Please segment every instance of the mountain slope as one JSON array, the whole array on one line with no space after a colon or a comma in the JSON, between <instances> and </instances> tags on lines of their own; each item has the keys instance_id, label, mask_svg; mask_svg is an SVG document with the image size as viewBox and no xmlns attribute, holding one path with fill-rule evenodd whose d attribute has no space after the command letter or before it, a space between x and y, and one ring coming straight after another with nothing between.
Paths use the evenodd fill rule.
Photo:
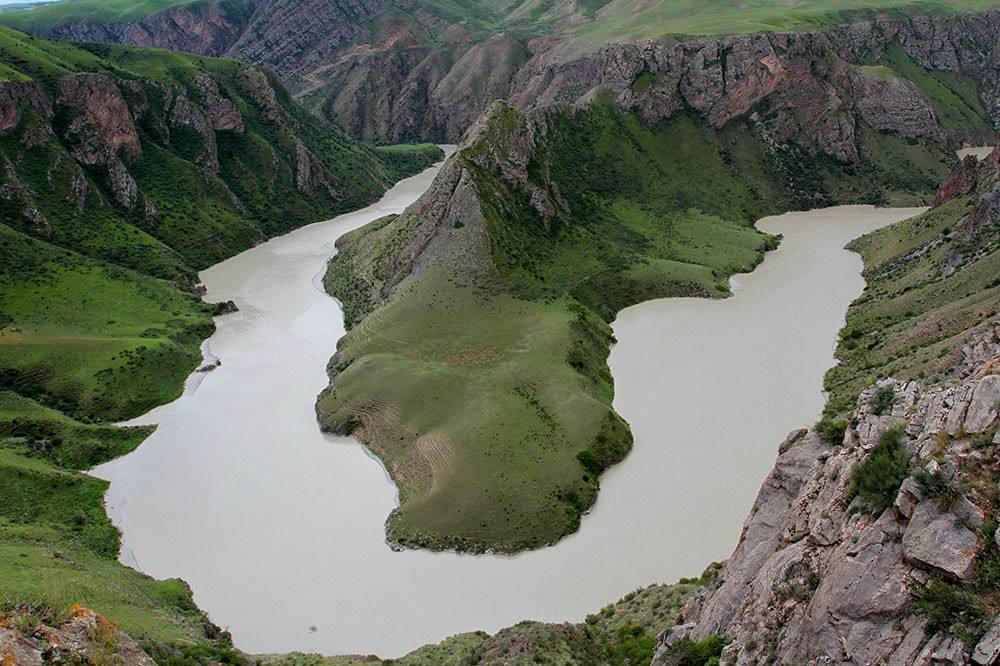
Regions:
<instances>
[{"instance_id":1,"label":"mountain slope","mask_svg":"<svg viewBox=\"0 0 1000 666\"><path fill-rule=\"evenodd\" d=\"M428 140L455 142L492 101L509 98L523 108L547 104L538 87L540 77L558 78L574 71L588 82L616 76L616 61L641 59L641 54L676 46L676 35L716 35L775 30L828 31L837 54L852 64L887 67L894 72L901 63L867 47L899 40L909 64L958 80L942 82L961 97L971 79L982 96L958 103L990 128L997 119L996 18L956 14L956 10L989 10L993 4L980 0L912 3L902 2L756 2L750 5L722 0L707 4L672 0L650 3L621 0L610 2L443 2L439 0L370 0L319 3L312 0L261 0L251 6L243 0L220 0L178 3L139 18L118 21L119 10L112 0L67 0L50 7L0 16L0 22L62 39L137 44L236 57L272 69L306 107L335 121L352 135L377 141ZM650 73L672 76L676 62L647 62ZM590 89L576 77L562 94ZM686 38L684 52L693 53L704 44ZM731 39L719 41L725 51L734 47Z\"/></svg>"},{"instance_id":2,"label":"mountain slope","mask_svg":"<svg viewBox=\"0 0 1000 666\"><path fill-rule=\"evenodd\" d=\"M434 145L377 150L349 139L294 105L277 81L249 65L164 51L102 46L81 47L43 40L0 27L0 544L0 610L23 604L49 608L81 601L115 617L121 626L144 640L187 643L218 638L218 630L206 622L182 581L156 582L116 563L120 537L103 510L105 483L77 472L133 450L151 429L110 426L179 396L185 379L201 360L200 344L213 330L212 316L227 309L200 301L195 286L197 271L273 235L372 201L393 181L434 161L441 153ZM218 659L229 650L221 643Z\"/></svg>"},{"instance_id":3,"label":"mountain slope","mask_svg":"<svg viewBox=\"0 0 1000 666\"><path fill-rule=\"evenodd\" d=\"M85 49L40 40L0 28L0 44L7 80L0 82L0 156L6 287L0 309L6 323L22 330L6 336L1 353L5 387L67 407L74 415L120 420L171 397L199 357L197 344L211 326L206 308L164 280L191 287L195 271L275 234L371 201L402 172L395 153L380 153L344 137L293 106L282 89L260 72L246 65L172 53L102 46ZM162 366L178 374L156 379L150 372ZM51 372L56 358L67 373ZM105 368L123 373L115 376L98 372Z\"/></svg>"}]
</instances>

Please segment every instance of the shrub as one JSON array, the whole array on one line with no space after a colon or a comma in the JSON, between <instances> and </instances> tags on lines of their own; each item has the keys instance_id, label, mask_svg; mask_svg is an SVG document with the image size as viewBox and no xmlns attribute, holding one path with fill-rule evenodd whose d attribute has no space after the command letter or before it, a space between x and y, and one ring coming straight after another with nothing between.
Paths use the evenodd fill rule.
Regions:
<instances>
[{"instance_id":1,"label":"shrub","mask_svg":"<svg viewBox=\"0 0 1000 666\"><path fill-rule=\"evenodd\" d=\"M648 635L643 627L637 626L622 626L616 632L616 639L608 648L609 663L625 665L648 664L653 658L657 642L655 637Z\"/></svg>"},{"instance_id":2,"label":"shrub","mask_svg":"<svg viewBox=\"0 0 1000 666\"><path fill-rule=\"evenodd\" d=\"M931 472L921 469L916 472L915 477L927 495L940 498L945 504L949 504L953 501L957 499L960 494L957 484L948 476L940 470Z\"/></svg>"},{"instance_id":3,"label":"shrub","mask_svg":"<svg viewBox=\"0 0 1000 666\"><path fill-rule=\"evenodd\" d=\"M902 428L896 427L885 432L867 457L855 464L852 470L851 488L848 494L849 501L857 495L873 514L880 514L892 504L903 481L908 475L910 453L905 446Z\"/></svg>"},{"instance_id":4,"label":"shrub","mask_svg":"<svg viewBox=\"0 0 1000 666\"><path fill-rule=\"evenodd\" d=\"M924 587L915 593L916 598L912 605L912 612L925 616L928 620L927 634L932 634L940 631L962 639L969 645L974 645L986 629L990 616L989 610L983 604L976 594L960 586L939 578L934 578Z\"/></svg>"},{"instance_id":5,"label":"shrub","mask_svg":"<svg viewBox=\"0 0 1000 666\"><path fill-rule=\"evenodd\" d=\"M828 416L824 416L821 420L814 425L814 431L825 441L833 445L838 445L842 444L847 428L847 422L843 419L838 419Z\"/></svg>"},{"instance_id":6,"label":"shrub","mask_svg":"<svg viewBox=\"0 0 1000 666\"><path fill-rule=\"evenodd\" d=\"M895 392L891 384L877 389L871 403L873 413L880 416L890 412L895 402Z\"/></svg>"},{"instance_id":7,"label":"shrub","mask_svg":"<svg viewBox=\"0 0 1000 666\"><path fill-rule=\"evenodd\" d=\"M603 470L603 466L596 456L589 450L584 450L578 453L577 458L589 474L595 477L599 475Z\"/></svg>"},{"instance_id":8,"label":"shrub","mask_svg":"<svg viewBox=\"0 0 1000 666\"><path fill-rule=\"evenodd\" d=\"M723 650L731 640L722 636L712 635L701 641L696 642L689 639L684 639L671 646L668 651L666 663L672 666L710 666L718 663Z\"/></svg>"}]
</instances>

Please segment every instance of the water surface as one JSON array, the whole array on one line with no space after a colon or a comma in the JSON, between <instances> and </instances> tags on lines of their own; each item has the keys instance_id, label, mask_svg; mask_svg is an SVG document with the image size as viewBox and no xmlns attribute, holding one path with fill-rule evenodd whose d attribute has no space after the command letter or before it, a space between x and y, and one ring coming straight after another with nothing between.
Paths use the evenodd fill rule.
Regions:
<instances>
[{"instance_id":1,"label":"water surface","mask_svg":"<svg viewBox=\"0 0 1000 666\"><path fill-rule=\"evenodd\" d=\"M399 184L374 207L304 228L247 251L201 273L210 300L234 299L241 311L221 318L205 352L223 362L214 372L195 375L182 398L139 419L160 426L134 453L97 468L94 473L112 482L107 497L108 511L124 533L123 561L158 578L180 576L191 584L196 601L217 623L231 630L237 647L250 652L376 653L389 658L458 632L480 629L492 631L524 619L575 622L638 586L699 574L708 562L728 556L737 541L740 526L786 430L815 421L822 403L821 375L833 362L833 344L848 303L862 291L859 258L841 249L850 238L915 212L853 207L762 220L762 229L785 234L785 242L754 273L736 278L736 296L722 301L679 299L655 301L624 310L614 326L619 342L609 359L617 384L616 408L632 423L636 438L633 454L606 475L598 502L578 532L553 547L513 557L389 550L382 525L395 503L395 491L382 466L352 439L324 436L317 427L312 405L327 381L324 368L344 330L339 305L321 291L320 278L338 235L412 202L431 181L433 170Z\"/></svg>"},{"instance_id":2,"label":"water surface","mask_svg":"<svg viewBox=\"0 0 1000 666\"><path fill-rule=\"evenodd\" d=\"M967 155L973 155L978 159L982 160L992 152L994 148L993 146L975 146L973 147L966 147L958 150L957 154L960 159L964 159Z\"/></svg>"}]
</instances>

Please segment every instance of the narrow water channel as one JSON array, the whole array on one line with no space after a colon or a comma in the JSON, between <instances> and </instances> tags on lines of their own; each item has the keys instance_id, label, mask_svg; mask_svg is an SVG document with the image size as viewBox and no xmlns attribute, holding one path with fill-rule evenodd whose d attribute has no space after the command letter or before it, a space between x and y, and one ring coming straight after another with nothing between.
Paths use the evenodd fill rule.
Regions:
<instances>
[{"instance_id":1,"label":"narrow water channel","mask_svg":"<svg viewBox=\"0 0 1000 666\"><path fill-rule=\"evenodd\" d=\"M380 464L352 439L323 436L312 413L315 396L326 385L325 365L344 330L339 305L321 291L320 277L338 236L375 218L404 209L431 183L434 169L398 184L374 206L276 238L202 272L210 300L234 299L241 311L221 318L205 352L222 360L218 370L193 376L183 397L138 419L160 428L133 453L93 470L111 483L107 498L109 513L124 533L123 561L157 578L180 576L191 584L197 603L232 633L237 647L250 652L376 653L389 658L465 630L493 631L521 620L576 621L638 586L699 574L706 564L729 555L759 484L773 463L777 443L788 429L810 423L820 414L822 373L833 363L833 345L848 303L863 290L859 258L841 248L853 237L911 215L915 210L844 207L765 219L757 226L786 240L754 273L735 278L735 297L726 300L674 299L649 302L624 311L614 325L618 342L609 360L617 385L616 407L634 427L634 453L606 476L598 502L577 533L553 547L513 557L391 551L384 542L383 522L395 502L395 490Z\"/></svg>"}]
</instances>

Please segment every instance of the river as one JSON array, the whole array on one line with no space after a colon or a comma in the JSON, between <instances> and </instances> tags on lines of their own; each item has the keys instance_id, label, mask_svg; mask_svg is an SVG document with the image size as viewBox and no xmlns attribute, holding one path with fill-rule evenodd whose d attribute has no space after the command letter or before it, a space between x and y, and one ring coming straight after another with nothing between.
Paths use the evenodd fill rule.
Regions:
<instances>
[{"instance_id":1,"label":"river","mask_svg":"<svg viewBox=\"0 0 1000 666\"><path fill-rule=\"evenodd\" d=\"M742 522L787 430L814 422L822 406L821 377L833 361L833 345L847 306L863 290L859 258L841 248L853 237L911 215L915 210L845 207L764 219L757 226L786 239L753 273L733 278L735 297L726 300L676 299L652 301L623 311L613 326L618 340L609 360L617 385L616 407L633 426L636 447L627 459L604 476L599 500L576 534L551 547L513 557L389 550L382 525L395 503L395 489L380 463L352 439L326 436L317 427L312 405L327 381L325 366L344 330L339 304L321 291L321 276L338 236L369 221L404 208L430 184L434 169L399 183L376 205L289 233L211 267L201 274L210 301L233 299L241 310L218 319L218 331L205 344L206 358L221 358L219 369L191 376L183 397L134 421L160 424L155 433L135 451L92 471L111 482L106 501L110 515L123 532L122 561L157 578L182 577L191 584L196 602L248 652L376 653L389 658L458 632L481 629L491 632L521 620L577 621L640 585L698 575L709 562L727 557L735 545Z\"/></svg>"}]
</instances>

